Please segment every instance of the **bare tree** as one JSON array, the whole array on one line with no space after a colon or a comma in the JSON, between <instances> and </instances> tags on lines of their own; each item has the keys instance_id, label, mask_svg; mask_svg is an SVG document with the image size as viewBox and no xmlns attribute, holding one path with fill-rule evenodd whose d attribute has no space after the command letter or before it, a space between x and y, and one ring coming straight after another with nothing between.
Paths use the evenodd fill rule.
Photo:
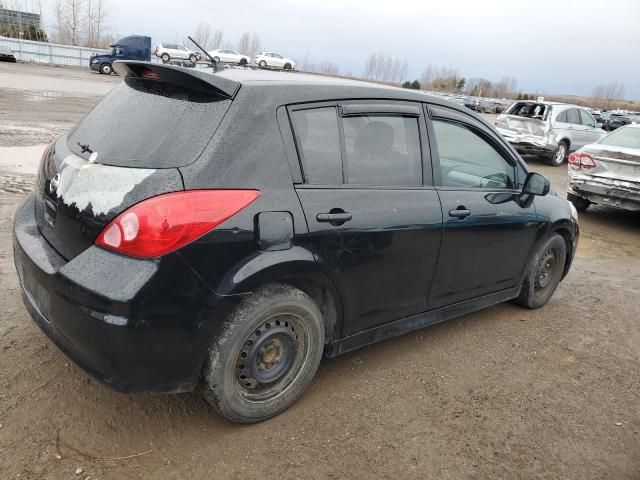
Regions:
<instances>
[{"instance_id":1,"label":"bare tree","mask_svg":"<svg viewBox=\"0 0 640 480\"><path fill-rule=\"evenodd\" d=\"M215 30L212 36L211 43L211 48L213 49L217 49L221 48L223 43L224 37L224 32L221 30Z\"/></svg>"},{"instance_id":2,"label":"bare tree","mask_svg":"<svg viewBox=\"0 0 640 480\"><path fill-rule=\"evenodd\" d=\"M206 51L210 50L212 46L212 35L211 26L206 22L200 22L196 28L193 37Z\"/></svg>"},{"instance_id":3,"label":"bare tree","mask_svg":"<svg viewBox=\"0 0 640 480\"><path fill-rule=\"evenodd\" d=\"M246 54L246 52L248 52L251 39L251 34L248 32L244 32L241 36L237 44L236 48L239 53Z\"/></svg>"},{"instance_id":4,"label":"bare tree","mask_svg":"<svg viewBox=\"0 0 640 480\"><path fill-rule=\"evenodd\" d=\"M381 54L371 54L366 60L363 72L363 76L368 79L390 82L399 82L405 79L408 71L408 63L399 58L395 58Z\"/></svg>"},{"instance_id":5,"label":"bare tree","mask_svg":"<svg viewBox=\"0 0 640 480\"><path fill-rule=\"evenodd\" d=\"M257 33L254 32L251 36L248 49L247 54L251 59L254 59L256 55L261 49L262 48L261 41Z\"/></svg>"}]
</instances>

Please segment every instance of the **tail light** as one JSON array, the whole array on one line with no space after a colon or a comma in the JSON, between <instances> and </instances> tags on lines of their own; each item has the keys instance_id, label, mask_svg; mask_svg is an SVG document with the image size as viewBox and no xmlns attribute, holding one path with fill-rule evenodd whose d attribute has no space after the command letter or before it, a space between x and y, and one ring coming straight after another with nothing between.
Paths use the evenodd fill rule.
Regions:
<instances>
[{"instance_id":1,"label":"tail light","mask_svg":"<svg viewBox=\"0 0 640 480\"><path fill-rule=\"evenodd\" d=\"M110 222L100 234L95 242L98 246L131 256L146 258L157 257L170 253L195 240L218 226L253 202L261 193L256 190L194 190L164 194L150 198L127 209Z\"/></svg>"},{"instance_id":2,"label":"tail light","mask_svg":"<svg viewBox=\"0 0 640 480\"><path fill-rule=\"evenodd\" d=\"M596 164L593 158L589 155L585 153L576 153L569 154L568 163L577 168L583 168L588 169L595 168Z\"/></svg>"}]
</instances>

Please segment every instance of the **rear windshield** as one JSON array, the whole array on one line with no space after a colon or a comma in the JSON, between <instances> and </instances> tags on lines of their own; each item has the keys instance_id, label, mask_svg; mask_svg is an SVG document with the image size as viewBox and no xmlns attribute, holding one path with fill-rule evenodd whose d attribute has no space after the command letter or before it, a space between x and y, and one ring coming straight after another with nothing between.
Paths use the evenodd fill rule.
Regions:
<instances>
[{"instance_id":1,"label":"rear windshield","mask_svg":"<svg viewBox=\"0 0 640 480\"><path fill-rule=\"evenodd\" d=\"M640 128L636 127L623 127L613 132L598 142L598 144L628 148L640 149Z\"/></svg>"},{"instance_id":2,"label":"rear windshield","mask_svg":"<svg viewBox=\"0 0 640 480\"><path fill-rule=\"evenodd\" d=\"M127 78L115 88L77 125L68 138L69 149L87 160L93 153L95 162L107 165L146 168L165 168L183 166L192 163L201 154L227 110L232 101L216 95L189 89L154 80Z\"/></svg>"},{"instance_id":3,"label":"rear windshield","mask_svg":"<svg viewBox=\"0 0 640 480\"><path fill-rule=\"evenodd\" d=\"M518 102L510 107L508 114L527 118L531 118L544 119L547 112L548 106L543 104L532 102Z\"/></svg>"}]
</instances>

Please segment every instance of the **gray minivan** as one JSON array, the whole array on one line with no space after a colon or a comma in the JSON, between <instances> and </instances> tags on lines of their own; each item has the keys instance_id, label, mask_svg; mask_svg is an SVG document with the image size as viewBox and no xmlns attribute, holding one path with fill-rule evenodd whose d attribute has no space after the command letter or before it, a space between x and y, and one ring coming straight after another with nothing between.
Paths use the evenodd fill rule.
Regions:
<instances>
[{"instance_id":1,"label":"gray minivan","mask_svg":"<svg viewBox=\"0 0 640 480\"><path fill-rule=\"evenodd\" d=\"M504 138L512 144L519 153L546 157L552 165L559 166L564 162L569 153L589 144L596 142L607 134L596 121L587 110L576 105L553 102L520 101L513 104L505 113L498 116L496 123L497 129Z\"/></svg>"}]
</instances>

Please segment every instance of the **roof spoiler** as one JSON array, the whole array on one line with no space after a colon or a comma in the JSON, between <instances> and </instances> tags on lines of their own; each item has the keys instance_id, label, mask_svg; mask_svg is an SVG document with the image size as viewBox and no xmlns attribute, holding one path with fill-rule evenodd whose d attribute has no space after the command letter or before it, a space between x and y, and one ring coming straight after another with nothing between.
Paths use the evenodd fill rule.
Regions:
<instances>
[{"instance_id":1,"label":"roof spoiler","mask_svg":"<svg viewBox=\"0 0 640 480\"><path fill-rule=\"evenodd\" d=\"M115 71L123 77L136 77L141 78L151 73L156 74L161 81L199 90L207 92L213 92L228 98L233 99L240 87L240 83L208 72L204 72L193 68L189 69L172 65L155 63L144 61L135 61L125 60L123 61L116 61L113 65Z\"/></svg>"}]
</instances>

